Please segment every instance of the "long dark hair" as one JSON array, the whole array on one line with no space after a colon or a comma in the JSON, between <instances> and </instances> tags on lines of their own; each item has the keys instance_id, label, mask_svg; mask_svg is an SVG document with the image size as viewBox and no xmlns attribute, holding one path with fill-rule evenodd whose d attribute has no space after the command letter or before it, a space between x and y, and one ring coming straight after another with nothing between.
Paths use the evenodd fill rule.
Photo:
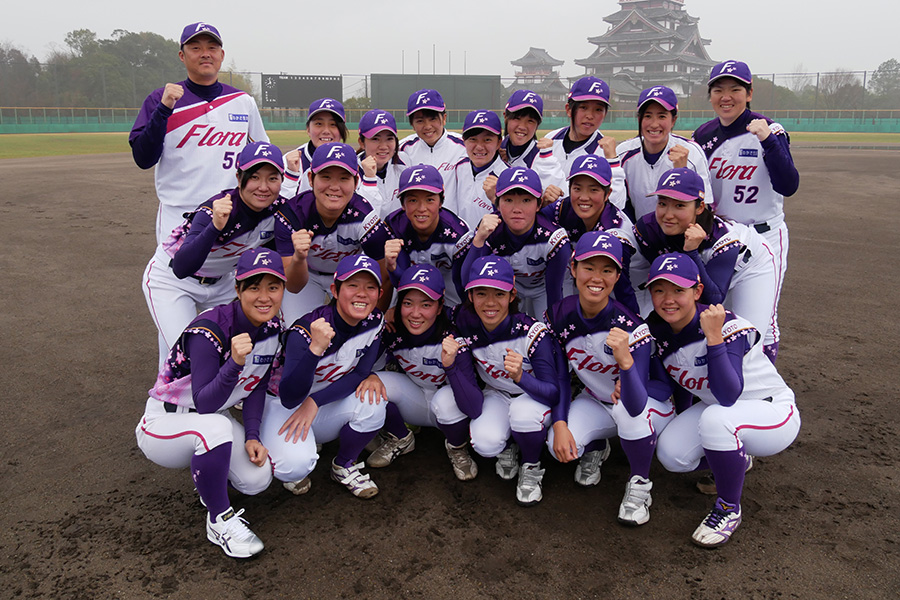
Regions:
<instances>
[{"instance_id":1,"label":"long dark hair","mask_svg":"<svg viewBox=\"0 0 900 600\"><path fill-rule=\"evenodd\" d=\"M643 146L643 140L641 128L642 119L649 106L650 102L646 102L638 108L637 117L638 137L641 138ZM673 129L677 119L678 110L677 107L670 110L666 109L672 115ZM660 104L661 108L666 108Z\"/></svg>"},{"instance_id":2,"label":"long dark hair","mask_svg":"<svg viewBox=\"0 0 900 600\"><path fill-rule=\"evenodd\" d=\"M254 174L263 166L270 163L263 162L252 166L245 170L237 170L239 181L239 189L242 190L244 189L252 176ZM281 174L282 179L283 181L283 175Z\"/></svg>"},{"instance_id":3,"label":"long dark hair","mask_svg":"<svg viewBox=\"0 0 900 600\"><path fill-rule=\"evenodd\" d=\"M440 306L434 325L434 331L432 337L426 342L436 341L440 342L452 328L452 323L445 313L444 306L444 299L443 297L436 301ZM400 317L399 311L403 301L412 288L408 288L398 293L396 307L397 305L396 317L394 323L396 333L398 337L409 337L411 335Z\"/></svg>"}]
</instances>

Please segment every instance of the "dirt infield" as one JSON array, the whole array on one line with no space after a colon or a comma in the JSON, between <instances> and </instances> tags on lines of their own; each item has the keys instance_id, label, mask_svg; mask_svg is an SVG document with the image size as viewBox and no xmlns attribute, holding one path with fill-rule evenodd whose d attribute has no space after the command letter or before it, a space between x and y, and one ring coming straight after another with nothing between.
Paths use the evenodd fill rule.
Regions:
<instances>
[{"instance_id":1,"label":"dirt infield","mask_svg":"<svg viewBox=\"0 0 900 600\"><path fill-rule=\"evenodd\" d=\"M359 501L328 480L325 467L336 449L326 444L308 496L294 497L276 484L258 497L232 496L267 546L263 554L250 562L230 559L204 538L203 514L186 471L166 470L143 458L133 434L156 371L156 335L139 287L140 274L154 250L153 222L157 204L151 173L138 170L128 154L0 161L2 272L0 327L4 348L2 465L0 469L0 597L21 598L467 598L895 598L900 596L900 481L897 411L889 409L897 394L900 322L887 308L897 304L900 172L897 152L797 149L795 155L802 181L799 193L787 201L791 240L790 263L781 306L782 341L778 368L797 394L804 425L796 443L781 455L759 460L747 479L743 503L744 523L728 546L710 552L691 545L689 535L710 507L710 500L694 491L695 475L670 475L654 464L653 517L647 526L630 530L615 523L628 468L617 443L597 488L581 489L572 480L574 466L545 461L544 502L527 510L514 505L514 485L494 477L492 461L478 459L482 472L473 483L456 481L436 432L422 432L416 450L386 470L372 471L383 493L371 501Z\"/></svg>"}]
</instances>

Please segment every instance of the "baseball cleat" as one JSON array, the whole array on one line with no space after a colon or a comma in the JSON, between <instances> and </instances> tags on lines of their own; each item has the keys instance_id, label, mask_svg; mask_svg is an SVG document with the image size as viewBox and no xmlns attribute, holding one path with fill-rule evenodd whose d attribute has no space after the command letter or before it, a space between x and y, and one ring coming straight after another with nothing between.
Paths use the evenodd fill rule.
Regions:
<instances>
[{"instance_id":1,"label":"baseball cleat","mask_svg":"<svg viewBox=\"0 0 900 600\"><path fill-rule=\"evenodd\" d=\"M462 481L466 481L474 479L477 475L478 471L477 465L471 457L465 444L459 447L455 447L451 445L445 439L445 447L453 468L454 473L457 478Z\"/></svg>"},{"instance_id":2,"label":"baseball cleat","mask_svg":"<svg viewBox=\"0 0 900 600\"><path fill-rule=\"evenodd\" d=\"M699 546L709 548L718 547L728 542L730 538L741 522L741 510L739 505L727 503L718 497L713 508L703 521L692 534L692 541Z\"/></svg>"},{"instance_id":3,"label":"baseball cleat","mask_svg":"<svg viewBox=\"0 0 900 600\"><path fill-rule=\"evenodd\" d=\"M344 485L352 494L360 498L367 499L377 495L379 490L376 484L371 480L369 475L361 473L360 469L364 463L358 463L345 467L341 467L332 462L331 469L331 476L333 480Z\"/></svg>"},{"instance_id":4,"label":"baseball cleat","mask_svg":"<svg viewBox=\"0 0 900 600\"><path fill-rule=\"evenodd\" d=\"M409 453L415 449L415 438L413 432L410 431L404 438L398 438L391 433L381 438L381 443L366 460L366 464L370 467L377 468L386 467L390 465L398 456Z\"/></svg>"},{"instance_id":5,"label":"baseball cleat","mask_svg":"<svg viewBox=\"0 0 900 600\"><path fill-rule=\"evenodd\" d=\"M371 453L375 451L383 443L384 439L384 432L379 432L364 448L365 451ZM321 451L320 445L317 444L317 452Z\"/></svg>"},{"instance_id":6,"label":"baseball cleat","mask_svg":"<svg viewBox=\"0 0 900 600\"><path fill-rule=\"evenodd\" d=\"M243 508L235 514L234 509L230 507L214 519L208 514L206 521L207 538L213 543L221 547L228 556L239 558L246 558L256 555L264 549L263 542L246 526L246 522L241 516L244 512Z\"/></svg>"},{"instance_id":7,"label":"baseball cleat","mask_svg":"<svg viewBox=\"0 0 900 600\"><path fill-rule=\"evenodd\" d=\"M609 457L611 450L608 442L604 448L605 449L592 451L584 453L577 466L575 472L575 481L582 486L592 486L598 484L601 478L601 467L604 461Z\"/></svg>"},{"instance_id":8,"label":"baseball cleat","mask_svg":"<svg viewBox=\"0 0 900 600\"><path fill-rule=\"evenodd\" d=\"M711 473L703 476L697 481L696 487L698 491L706 495L715 496L717 495L717 490L714 475ZM746 458L746 464L745 473L750 471L753 467L753 456L748 454Z\"/></svg>"},{"instance_id":9,"label":"baseball cleat","mask_svg":"<svg viewBox=\"0 0 900 600\"><path fill-rule=\"evenodd\" d=\"M649 511L652 501L651 494L652 482L637 475L633 475L626 485L626 490L618 514L618 521L623 524L633 526L642 525L649 521L650 516Z\"/></svg>"},{"instance_id":10,"label":"baseball cleat","mask_svg":"<svg viewBox=\"0 0 900 600\"><path fill-rule=\"evenodd\" d=\"M545 470L540 468L540 462L535 463L524 463L519 471L519 477L516 492L516 497L517 503L523 506L533 506L540 502L542 498L542 480Z\"/></svg>"},{"instance_id":11,"label":"baseball cleat","mask_svg":"<svg viewBox=\"0 0 900 600\"><path fill-rule=\"evenodd\" d=\"M302 495L307 493L311 488L311 481L309 477L306 477L301 480L291 482L287 481L283 482L283 487L295 495Z\"/></svg>"},{"instance_id":12,"label":"baseball cleat","mask_svg":"<svg viewBox=\"0 0 900 600\"><path fill-rule=\"evenodd\" d=\"M498 476L505 480L511 480L519 473L519 450L517 444L511 443L497 456L496 467L496 472Z\"/></svg>"}]
</instances>

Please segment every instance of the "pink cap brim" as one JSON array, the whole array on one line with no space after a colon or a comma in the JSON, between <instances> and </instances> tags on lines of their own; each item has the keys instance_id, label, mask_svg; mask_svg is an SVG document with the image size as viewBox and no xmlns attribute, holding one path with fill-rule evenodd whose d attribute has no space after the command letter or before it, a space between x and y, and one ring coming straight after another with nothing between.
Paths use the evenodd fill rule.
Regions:
<instances>
[{"instance_id":1,"label":"pink cap brim","mask_svg":"<svg viewBox=\"0 0 900 600\"><path fill-rule=\"evenodd\" d=\"M567 181L571 181L575 177L582 175L587 176L593 179L602 185L607 186L611 185L610 181L606 180L597 173L591 170L585 170L576 172L570 175L567 179Z\"/></svg>"},{"instance_id":2,"label":"pink cap brim","mask_svg":"<svg viewBox=\"0 0 900 600\"><path fill-rule=\"evenodd\" d=\"M727 77L732 78L752 86L752 76L750 80L739 77L732 73L724 73L710 79L707 84L708 86L710 85L719 79Z\"/></svg>"},{"instance_id":3,"label":"pink cap brim","mask_svg":"<svg viewBox=\"0 0 900 600\"><path fill-rule=\"evenodd\" d=\"M307 116L307 122L315 115L321 112L330 112L338 118L343 122L345 119L340 113L333 109L327 108L320 108L315 111L311 113Z\"/></svg>"},{"instance_id":4,"label":"pink cap brim","mask_svg":"<svg viewBox=\"0 0 900 600\"><path fill-rule=\"evenodd\" d=\"M361 272L365 272L370 274L374 276L379 285L383 284L382 283L380 273L377 273L371 269L365 267L361 267L349 271L339 278L335 275L335 281L345 281L354 275Z\"/></svg>"},{"instance_id":5,"label":"pink cap brim","mask_svg":"<svg viewBox=\"0 0 900 600\"><path fill-rule=\"evenodd\" d=\"M683 288L691 288L699 283L672 273L661 273L650 279L645 286L648 286L658 280L665 280Z\"/></svg>"},{"instance_id":6,"label":"pink cap brim","mask_svg":"<svg viewBox=\"0 0 900 600\"><path fill-rule=\"evenodd\" d=\"M408 116L413 114L421 110L432 110L436 112L443 112L446 110L446 106L429 105L419 106L414 109L414 110L407 113Z\"/></svg>"},{"instance_id":7,"label":"pink cap brim","mask_svg":"<svg viewBox=\"0 0 900 600\"><path fill-rule=\"evenodd\" d=\"M658 97L651 98L647 98L638 106L638 110L645 105L650 102L655 102L659 104L669 111L674 111L677 107L671 105L667 102Z\"/></svg>"},{"instance_id":8,"label":"pink cap brim","mask_svg":"<svg viewBox=\"0 0 900 600\"><path fill-rule=\"evenodd\" d=\"M439 294L436 290L433 290L426 286L422 284L418 283L411 283L397 288L398 293L409 289L413 289L417 290L421 292L433 300L437 300L441 298L443 294Z\"/></svg>"},{"instance_id":9,"label":"pink cap brim","mask_svg":"<svg viewBox=\"0 0 900 600\"><path fill-rule=\"evenodd\" d=\"M259 157L261 158L255 158L250 161L244 165L240 166L241 170L246 170L255 165L262 163L268 163L274 166L279 173L284 174L284 168L283 164L276 162L269 158Z\"/></svg>"},{"instance_id":10,"label":"pink cap brim","mask_svg":"<svg viewBox=\"0 0 900 600\"><path fill-rule=\"evenodd\" d=\"M590 94L591 95L586 95L572 96L571 99L575 101L583 101L596 100L602 102L608 106L609 106L609 101L601 97L596 95Z\"/></svg>"},{"instance_id":11,"label":"pink cap brim","mask_svg":"<svg viewBox=\"0 0 900 600\"><path fill-rule=\"evenodd\" d=\"M538 110L535 105L527 102L525 102L520 104L507 106L505 110L513 113L524 109L528 108L534 111L540 117L542 117L541 113Z\"/></svg>"},{"instance_id":12,"label":"pink cap brim","mask_svg":"<svg viewBox=\"0 0 900 600\"><path fill-rule=\"evenodd\" d=\"M673 190L669 189L661 189L647 195L647 197L656 196L661 196L678 200L689 201L693 201L698 199L703 200L703 198L696 196L694 196Z\"/></svg>"},{"instance_id":13,"label":"pink cap brim","mask_svg":"<svg viewBox=\"0 0 900 600\"><path fill-rule=\"evenodd\" d=\"M471 126L463 131L463 136L470 131L477 129L482 129L490 132L496 135L501 136L501 131L492 127L482 124L478 124L480 125L475 125Z\"/></svg>"},{"instance_id":14,"label":"pink cap brim","mask_svg":"<svg viewBox=\"0 0 900 600\"><path fill-rule=\"evenodd\" d=\"M286 281L286 276L271 267L263 266L249 270L242 274L240 278L235 278L236 281L241 281L259 274L267 273L272 275L283 281Z\"/></svg>"},{"instance_id":15,"label":"pink cap brim","mask_svg":"<svg viewBox=\"0 0 900 600\"><path fill-rule=\"evenodd\" d=\"M501 196L507 193L512 190L517 189L521 189L525 191L531 195L537 198L541 198L542 193L529 186L519 183L515 183L517 184L510 185L505 188L496 190L496 196Z\"/></svg>"},{"instance_id":16,"label":"pink cap brim","mask_svg":"<svg viewBox=\"0 0 900 600\"><path fill-rule=\"evenodd\" d=\"M492 279L477 279L469 282L466 286L465 290L467 291L479 287L487 287L497 289L508 292L512 290L514 285Z\"/></svg>"},{"instance_id":17,"label":"pink cap brim","mask_svg":"<svg viewBox=\"0 0 900 600\"><path fill-rule=\"evenodd\" d=\"M404 188L398 193L402 194L409 191L418 190L425 191L431 193L439 194L443 192L443 189L437 187L424 184L412 184Z\"/></svg>"},{"instance_id":18,"label":"pink cap brim","mask_svg":"<svg viewBox=\"0 0 900 600\"><path fill-rule=\"evenodd\" d=\"M614 263L618 265L621 270L622 264L619 258L618 258L611 253L601 250L593 250L593 249L580 255L573 256L575 261L581 261L596 256L605 256L611 259Z\"/></svg>"},{"instance_id":19,"label":"pink cap brim","mask_svg":"<svg viewBox=\"0 0 900 600\"><path fill-rule=\"evenodd\" d=\"M317 173L326 168L332 166L338 166L343 168L354 175L358 175L358 169L352 169L345 163L341 161L337 160L332 160L324 163L320 165L313 169L313 173Z\"/></svg>"},{"instance_id":20,"label":"pink cap brim","mask_svg":"<svg viewBox=\"0 0 900 600\"><path fill-rule=\"evenodd\" d=\"M365 131L360 130L359 134L366 138L371 138L381 132L386 130L397 135L397 131L392 128L388 125L377 125Z\"/></svg>"}]
</instances>

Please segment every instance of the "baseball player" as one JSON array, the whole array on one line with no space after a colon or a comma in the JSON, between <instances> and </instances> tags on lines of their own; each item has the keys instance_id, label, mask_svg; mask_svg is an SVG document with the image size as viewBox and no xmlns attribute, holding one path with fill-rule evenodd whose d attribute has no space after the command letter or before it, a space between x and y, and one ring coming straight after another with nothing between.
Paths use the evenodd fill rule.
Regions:
<instances>
[{"instance_id":1,"label":"baseball player","mask_svg":"<svg viewBox=\"0 0 900 600\"><path fill-rule=\"evenodd\" d=\"M609 162L613 172L612 192L610 200L620 208L625 207L625 178L616 153L616 143L614 139L600 133L599 129L608 111L610 93L607 84L601 79L591 76L579 78L571 87L566 104L566 113L570 120L570 125L547 133L544 137L552 141L552 155L559 165L557 179L548 185L543 204L549 204L564 195L565 177L570 172L572 160L584 154L596 154L604 156Z\"/></svg>"},{"instance_id":2,"label":"baseball player","mask_svg":"<svg viewBox=\"0 0 900 600\"><path fill-rule=\"evenodd\" d=\"M279 387L281 405L273 404L264 420L264 434L288 439L325 443L339 438L338 452L331 465L331 478L343 485L355 496L366 499L376 495L379 489L368 474L361 473L358 458L364 448L384 425L385 405L378 396L367 400L356 393L359 384L370 374L379 352L383 318L376 305L381 292L380 267L376 261L362 253L345 257L338 262L332 285L333 301L306 314L291 326L284 335L285 365Z\"/></svg>"},{"instance_id":3,"label":"baseball player","mask_svg":"<svg viewBox=\"0 0 900 600\"><path fill-rule=\"evenodd\" d=\"M186 26L181 34L179 57L186 67L188 78L180 83L169 83L153 92L145 99L129 136L134 161L142 169L155 168L155 185L160 204L156 224L156 239L159 244L183 221L185 213L196 208L197 198L207 198L230 185L236 159L243 146L254 141L268 141L256 103L250 94L219 82L218 73L224 58L221 35L214 26L200 21Z\"/></svg>"},{"instance_id":4,"label":"baseball player","mask_svg":"<svg viewBox=\"0 0 900 600\"><path fill-rule=\"evenodd\" d=\"M464 142L458 134L445 129L447 118L446 106L442 97L435 89L421 89L410 95L408 101L407 114L414 133L400 141L400 158L407 165L428 164L438 169L444 180L446 190L456 164L465 157L466 153Z\"/></svg>"},{"instance_id":5,"label":"baseball player","mask_svg":"<svg viewBox=\"0 0 900 600\"><path fill-rule=\"evenodd\" d=\"M208 539L231 557L246 558L263 551L263 543L247 526L241 515L243 511L234 512L228 497L228 485L245 494L258 494L267 488L274 475L288 479L311 469L309 456L315 457L315 443L263 445L260 434L267 388L280 343L281 324L278 315L283 294L285 276L278 255L266 249L254 249L240 255L235 274L237 300L209 310L196 317L177 340L149 395L144 414L136 428L137 445L152 462L168 468L184 468L190 466L194 484L207 511L206 530ZM243 401L243 426L227 409Z\"/></svg>"},{"instance_id":6,"label":"baseball player","mask_svg":"<svg viewBox=\"0 0 900 600\"><path fill-rule=\"evenodd\" d=\"M712 509L693 533L692 540L702 547L714 547L727 543L742 520L741 499L745 471L750 455L771 456L787 448L798 435L800 418L793 393L763 353L761 334L749 321L727 310L720 304L706 306L699 301L704 289L696 263L683 253L658 256L651 267L649 283L654 309L648 320L650 331L658 343L659 354L668 375L668 382L677 397L697 397L700 401L675 417L658 438L657 456L664 468L674 472L686 472L709 467L715 477L718 496Z\"/></svg>"},{"instance_id":7,"label":"baseball player","mask_svg":"<svg viewBox=\"0 0 900 600\"><path fill-rule=\"evenodd\" d=\"M444 281L440 271L432 265L422 264L407 269L399 281L395 331L383 334L383 345L388 353L388 364L394 367L395 371L385 370L371 375L363 384L368 384L363 394L378 394L387 400L385 427L378 446L365 462L371 467L386 467L402 454L406 454L415 448L414 434L405 425L436 427L445 434L445 447L456 477L462 481L474 479L478 470L467 450L469 442L469 418L458 407L441 362L443 340L452 333L452 319L443 302Z\"/></svg>"},{"instance_id":8,"label":"baseball player","mask_svg":"<svg viewBox=\"0 0 900 600\"><path fill-rule=\"evenodd\" d=\"M276 248L283 258L288 279L284 310L286 322L291 323L301 316L329 301L331 284L338 263L343 257L358 254L361 250L379 260L383 258L384 246L389 237L386 227L370 204L355 192L358 182L358 160L351 146L341 143L328 143L318 147L313 156L308 173L311 189L285 201L276 212L275 228ZM307 245L305 231L311 236L311 243Z\"/></svg>"},{"instance_id":9,"label":"baseball player","mask_svg":"<svg viewBox=\"0 0 900 600\"><path fill-rule=\"evenodd\" d=\"M533 506L542 500L542 482L544 471L539 463L551 410L559 401L559 376L565 366L545 325L518 311L514 270L502 256L486 256L472 263L466 287L469 301L458 310L455 322L459 338L448 336L443 343L442 361L459 408L471 419L470 432L473 447L480 456L497 457L496 472L502 479L509 480L518 475L516 498L520 505ZM479 378L485 387L479 387Z\"/></svg>"},{"instance_id":10,"label":"baseball player","mask_svg":"<svg viewBox=\"0 0 900 600\"><path fill-rule=\"evenodd\" d=\"M752 227L763 236L775 256L777 277L775 341L768 354L773 361L777 355L779 332L777 328L777 304L786 271L789 242L783 209L784 197L793 195L799 187L799 174L793 163L788 134L781 125L750 109L752 94L752 76L749 68L744 62L728 60L712 68L708 84L709 99L717 117L698 128L692 137L706 153L717 214Z\"/></svg>"},{"instance_id":11,"label":"baseball player","mask_svg":"<svg viewBox=\"0 0 900 600\"><path fill-rule=\"evenodd\" d=\"M507 166L499 154L501 127L499 118L494 112L486 110L470 111L466 116L462 135L465 146L466 156L455 165L453 175L447 180L446 195L448 208L465 222L472 231L476 228L484 215L494 212L495 189L497 177Z\"/></svg>"},{"instance_id":12,"label":"baseball player","mask_svg":"<svg viewBox=\"0 0 900 600\"><path fill-rule=\"evenodd\" d=\"M399 196L399 185L400 175L406 166L399 157L399 147L396 122L391 113L378 109L374 109L365 113L360 120L358 142L361 149L357 156L360 164L360 184L357 192L367 199L378 212L380 218L384 219L392 212L401 207Z\"/></svg>"},{"instance_id":13,"label":"baseball player","mask_svg":"<svg viewBox=\"0 0 900 600\"><path fill-rule=\"evenodd\" d=\"M539 212L542 190L540 178L534 170L518 167L505 169L497 180L496 189L499 214L486 215L476 229L472 244L464 262L463 271L468 273L477 259L492 254L503 257L511 264L516 276L517 295L524 301L524 312L536 318L542 315L549 304L553 304L562 298L563 282L572 251L565 229L554 225Z\"/></svg>"},{"instance_id":14,"label":"baseball player","mask_svg":"<svg viewBox=\"0 0 900 600\"><path fill-rule=\"evenodd\" d=\"M323 144L339 142L347 143L348 132L345 122L345 111L343 105L337 100L330 98L323 98L315 101L309 106L306 124L306 129L309 136L309 141L284 155L285 179L281 191L281 195L288 199L310 189L308 174L315 150Z\"/></svg>"},{"instance_id":15,"label":"baseball player","mask_svg":"<svg viewBox=\"0 0 900 600\"><path fill-rule=\"evenodd\" d=\"M568 178L568 195L541 209L541 214L556 226L565 228L571 244L575 244L586 232L605 231L617 237L623 246L622 268L614 289L614 298L637 314L641 315L630 276L630 267L637 245L633 231L633 224L620 209L608 201L611 191L612 172L607 159L591 154L585 154L574 159ZM563 287L564 295L571 295L575 290L571 272L567 270Z\"/></svg>"},{"instance_id":16,"label":"baseball player","mask_svg":"<svg viewBox=\"0 0 900 600\"><path fill-rule=\"evenodd\" d=\"M553 141L548 138L537 139L536 133L543 117L543 99L536 93L529 90L517 90L511 94L504 111L504 137L501 142L500 155L510 166L531 168L540 176L546 194L547 187L565 178L560 165L553 157Z\"/></svg>"},{"instance_id":17,"label":"baseball player","mask_svg":"<svg viewBox=\"0 0 900 600\"><path fill-rule=\"evenodd\" d=\"M648 521L652 486L649 473L657 437L676 413L667 393L659 400L648 396L649 371L652 354L652 339L647 326L638 316L609 296L623 267L623 248L618 238L610 233L591 231L583 235L576 245L572 270L578 292L553 305L544 316L549 328L562 347L570 369L586 387L573 401L568 370L560 378L560 402L554 409L547 444L554 456L563 463L581 458L574 474L576 482L584 486L596 485L601 479L600 467L609 454L609 445L596 443L618 434L632 471L618 514L618 521L630 525L642 525Z\"/></svg>"},{"instance_id":18,"label":"baseball player","mask_svg":"<svg viewBox=\"0 0 900 600\"><path fill-rule=\"evenodd\" d=\"M430 264L438 268L443 277L445 286L444 301L448 307L458 306L463 296L462 266L473 236L465 222L443 206L444 199L443 180L437 169L428 164L405 168L400 177L400 195L401 209L394 211L386 220L386 224L394 239L388 241L385 245L385 265L394 286L398 285L401 278L411 266Z\"/></svg>"},{"instance_id":19,"label":"baseball player","mask_svg":"<svg viewBox=\"0 0 900 600\"><path fill-rule=\"evenodd\" d=\"M656 86L642 90L640 94L637 107L638 136L619 144L616 150L626 178L627 197L625 211L632 221L655 211L655 199L652 195L661 173L673 168L689 168L697 172L704 181L705 197L711 201L714 196L710 185L708 164L705 155L696 143L672 133L678 115L678 101L674 91L665 86Z\"/></svg>"},{"instance_id":20,"label":"baseball player","mask_svg":"<svg viewBox=\"0 0 900 600\"><path fill-rule=\"evenodd\" d=\"M701 177L691 169L683 168L664 172L654 193L658 198L655 214L646 215L635 224L635 233L639 251L649 263L659 255L671 252L683 252L695 261L704 284L702 302L707 303L722 303L747 319L764 335L764 349L770 357L777 339L775 333L776 270L772 252L758 233L747 226L722 219L704 204L704 185Z\"/></svg>"},{"instance_id":21,"label":"baseball player","mask_svg":"<svg viewBox=\"0 0 900 600\"><path fill-rule=\"evenodd\" d=\"M266 142L254 142L243 147L236 160L238 187L222 191L188 213L186 219L159 245L144 271L142 286L148 307L159 332L160 368L168 355L170 349L185 328L200 311L228 302L234 298L233 272L239 257L245 252L274 240L274 216L282 179L282 155L277 147Z\"/></svg>"}]
</instances>

